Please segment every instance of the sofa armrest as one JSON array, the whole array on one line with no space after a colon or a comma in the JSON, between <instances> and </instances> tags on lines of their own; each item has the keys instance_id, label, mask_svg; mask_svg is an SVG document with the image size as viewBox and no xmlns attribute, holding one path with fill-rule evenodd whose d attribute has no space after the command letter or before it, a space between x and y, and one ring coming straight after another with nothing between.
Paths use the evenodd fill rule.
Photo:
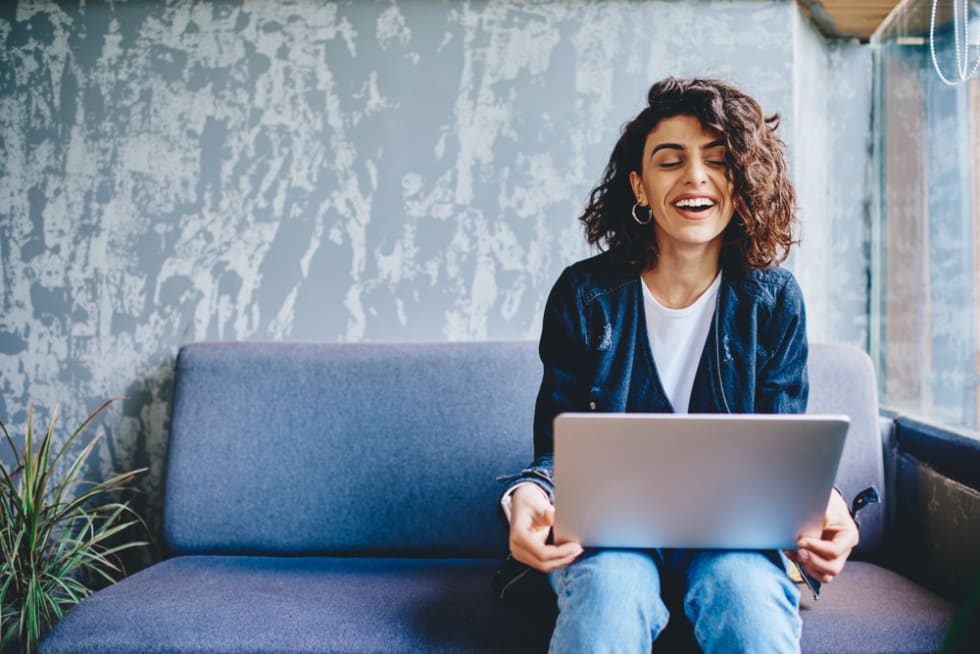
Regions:
<instances>
[{"instance_id":1,"label":"sofa armrest","mask_svg":"<svg viewBox=\"0 0 980 654\"><path fill-rule=\"evenodd\" d=\"M980 440L969 434L945 428L898 414L890 428L884 424L882 433L885 450L885 470L891 505L888 509L889 566L958 604L964 600L980 572Z\"/></svg>"},{"instance_id":2,"label":"sofa armrest","mask_svg":"<svg viewBox=\"0 0 980 654\"><path fill-rule=\"evenodd\" d=\"M980 437L964 432L959 432L947 427L941 427L905 416L899 415L895 420L897 441L902 451L929 465L938 472L947 477L980 492Z\"/></svg>"}]
</instances>

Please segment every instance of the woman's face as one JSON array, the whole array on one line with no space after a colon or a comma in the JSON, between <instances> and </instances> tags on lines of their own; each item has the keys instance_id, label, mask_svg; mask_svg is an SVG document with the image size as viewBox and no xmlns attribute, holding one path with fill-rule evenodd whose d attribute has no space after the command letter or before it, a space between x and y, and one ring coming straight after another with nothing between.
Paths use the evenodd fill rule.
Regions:
<instances>
[{"instance_id":1,"label":"woman's face","mask_svg":"<svg viewBox=\"0 0 980 654\"><path fill-rule=\"evenodd\" d=\"M661 254L674 250L690 250L696 248L716 257L720 255L723 232L731 220L734 212L732 199L733 185L729 178L726 161L726 147L720 134L704 129L697 118L685 114L661 120L647 136L643 150L642 174L632 170L630 180L637 202L651 209L656 239ZM638 209L637 214L642 219L645 213Z\"/></svg>"}]
</instances>

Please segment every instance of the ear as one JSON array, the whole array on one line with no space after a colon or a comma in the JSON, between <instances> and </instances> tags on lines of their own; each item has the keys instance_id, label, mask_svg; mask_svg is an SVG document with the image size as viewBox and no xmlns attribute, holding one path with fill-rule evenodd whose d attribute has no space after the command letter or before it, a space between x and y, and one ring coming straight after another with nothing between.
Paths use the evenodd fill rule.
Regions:
<instances>
[{"instance_id":1,"label":"ear","mask_svg":"<svg viewBox=\"0 0 980 654\"><path fill-rule=\"evenodd\" d=\"M629 181L637 202L642 206L647 206L644 190L642 186L642 177L635 171L630 171L629 176Z\"/></svg>"}]
</instances>

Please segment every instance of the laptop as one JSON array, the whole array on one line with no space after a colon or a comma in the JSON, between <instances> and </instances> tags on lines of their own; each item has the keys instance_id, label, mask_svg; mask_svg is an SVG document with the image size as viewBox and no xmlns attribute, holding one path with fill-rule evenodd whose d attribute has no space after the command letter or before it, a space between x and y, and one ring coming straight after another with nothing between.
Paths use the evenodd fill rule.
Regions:
<instances>
[{"instance_id":1,"label":"laptop","mask_svg":"<svg viewBox=\"0 0 980 654\"><path fill-rule=\"evenodd\" d=\"M848 430L849 418L841 415L563 413L554 420L555 542L574 540L587 547L640 548L793 549L800 535L819 535Z\"/></svg>"}]
</instances>

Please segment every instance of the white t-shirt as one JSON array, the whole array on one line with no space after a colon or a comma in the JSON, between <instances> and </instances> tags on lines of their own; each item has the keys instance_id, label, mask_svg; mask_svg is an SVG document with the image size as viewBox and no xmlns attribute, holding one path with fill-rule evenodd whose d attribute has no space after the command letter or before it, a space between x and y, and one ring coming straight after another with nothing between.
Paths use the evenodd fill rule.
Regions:
<instances>
[{"instance_id":1,"label":"white t-shirt","mask_svg":"<svg viewBox=\"0 0 980 654\"><path fill-rule=\"evenodd\" d=\"M710 286L693 304L682 309L669 309L659 303L641 279L644 296L644 307L649 341L661 383L676 413L687 413L695 376L711 325L721 280L720 271ZM516 489L532 482L524 482L511 489L501 500L501 505L508 522L510 521L512 496Z\"/></svg>"},{"instance_id":2,"label":"white t-shirt","mask_svg":"<svg viewBox=\"0 0 980 654\"><path fill-rule=\"evenodd\" d=\"M649 342L660 381L676 413L687 413L695 377L712 321L721 280L720 271L708 289L689 306L681 309L670 309L660 304L643 281L644 306Z\"/></svg>"}]
</instances>

